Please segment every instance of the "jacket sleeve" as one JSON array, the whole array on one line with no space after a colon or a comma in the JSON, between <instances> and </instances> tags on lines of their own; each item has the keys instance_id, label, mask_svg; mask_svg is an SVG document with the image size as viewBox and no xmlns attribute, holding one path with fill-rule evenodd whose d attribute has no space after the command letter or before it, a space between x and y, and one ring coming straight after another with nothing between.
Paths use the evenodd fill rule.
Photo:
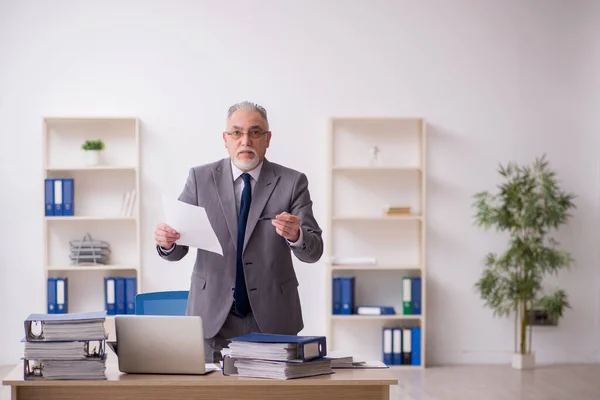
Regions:
<instances>
[{"instance_id":1,"label":"jacket sleeve","mask_svg":"<svg viewBox=\"0 0 600 400\"><path fill-rule=\"evenodd\" d=\"M183 202L190 204L197 205L197 186L193 167L191 168L185 185L178 199ZM179 245L175 244L174 249L168 252L166 252L160 248L160 246L156 245L156 249L160 257L169 261L179 261L189 252L189 246Z\"/></svg>"},{"instance_id":2,"label":"jacket sleeve","mask_svg":"<svg viewBox=\"0 0 600 400\"><path fill-rule=\"evenodd\" d=\"M323 253L323 248L322 231L314 217L312 207L313 203L308 188L308 182L306 174L300 173L293 187L291 213L300 217L300 228L302 231L303 241L302 246L298 247L290 246L291 249L296 257L303 262L314 263L320 259Z\"/></svg>"}]
</instances>

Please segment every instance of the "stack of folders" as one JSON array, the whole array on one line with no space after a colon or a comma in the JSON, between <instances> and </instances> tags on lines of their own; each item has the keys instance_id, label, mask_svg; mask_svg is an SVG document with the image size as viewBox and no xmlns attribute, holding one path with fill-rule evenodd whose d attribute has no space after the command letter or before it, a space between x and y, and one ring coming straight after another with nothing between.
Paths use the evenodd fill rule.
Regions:
<instances>
[{"instance_id":1,"label":"stack of folders","mask_svg":"<svg viewBox=\"0 0 600 400\"><path fill-rule=\"evenodd\" d=\"M227 353L223 358L223 375L235 375L247 377L279 379L292 379L333 373L330 359L324 358L327 353L325 336L303 336L254 333L231 339Z\"/></svg>"},{"instance_id":2,"label":"stack of folders","mask_svg":"<svg viewBox=\"0 0 600 400\"><path fill-rule=\"evenodd\" d=\"M25 321L24 356L24 380L77 380L106 379L105 370L106 356L105 347L107 336L104 325L106 314L105 310L99 312L56 314L31 314Z\"/></svg>"}]
</instances>

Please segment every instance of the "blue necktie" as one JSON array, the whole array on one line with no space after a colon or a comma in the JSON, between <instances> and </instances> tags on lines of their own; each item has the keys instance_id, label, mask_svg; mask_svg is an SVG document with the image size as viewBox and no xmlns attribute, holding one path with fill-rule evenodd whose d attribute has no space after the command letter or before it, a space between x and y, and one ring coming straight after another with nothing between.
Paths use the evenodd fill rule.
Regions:
<instances>
[{"instance_id":1,"label":"blue necktie","mask_svg":"<svg viewBox=\"0 0 600 400\"><path fill-rule=\"evenodd\" d=\"M238 222L237 251L236 276L234 296L235 296L235 300L236 312L242 316L246 316L250 308L244 275L243 262L242 257L247 220L251 202L251 187L250 180L251 176L247 173L243 173L241 176L244 182L244 187L242 192L239 217Z\"/></svg>"}]
</instances>

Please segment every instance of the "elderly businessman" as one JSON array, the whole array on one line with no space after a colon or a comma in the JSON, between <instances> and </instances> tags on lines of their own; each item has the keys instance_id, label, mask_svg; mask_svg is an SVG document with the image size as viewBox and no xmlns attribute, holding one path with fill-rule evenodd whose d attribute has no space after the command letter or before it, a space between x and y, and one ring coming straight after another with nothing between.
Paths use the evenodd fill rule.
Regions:
<instances>
[{"instance_id":1,"label":"elderly businessman","mask_svg":"<svg viewBox=\"0 0 600 400\"><path fill-rule=\"evenodd\" d=\"M305 174L269 161L264 157L272 136L265 108L249 102L242 102L231 107L228 112L223 140L230 157L191 169L179 200L205 208L209 220L223 249L223 256L202 249L197 250L191 281L187 310L187 315L201 315L204 324L206 362L220 362L222 348L227 346L229 338L252 332L284 334L297 334L304 327L298 289L298 283L292 263L292 254L300 260L309 263L317 262L323 254L322 232L313 215L312 202ZM159 223L154 231L158 254L169 261L180 261L189 251L189 247L176 244L180 234L164 223Z\"/></svg>"}]
</instances>

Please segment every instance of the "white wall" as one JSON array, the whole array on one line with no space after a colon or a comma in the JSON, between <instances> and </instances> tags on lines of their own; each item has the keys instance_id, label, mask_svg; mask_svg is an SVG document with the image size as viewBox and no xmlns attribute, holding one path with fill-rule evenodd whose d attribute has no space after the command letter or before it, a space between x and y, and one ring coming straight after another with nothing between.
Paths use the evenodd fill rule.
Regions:
<instances>
[{"instance_id":1,"label":"white wall","mask_svg":"<svg viewBox=\"0 0 600 400\"><path fill-rule=\"evenodd\" d=\"M187 288L192 257L178 264L167 264L154 255L152 228L161 219L160 192L179 193L189 167L226 155L220 137L227 106L247 98L267 107L274 133L269 158L306 172L309 178L317 217L325 225L327 193L325 179L327 118L332 115L397 116L423 116L429 120L429 264L427 357L429 363L507 362L512 348L512 320L494 319L473 290L485 252L504 246L498 235L482 232L472 225L471 194L495 187L497 163L512 160L527 162L545 152L563 180L565 188L578 194L578 210L560 238L578 261L573 272L560 275L560 284L569 292L573 306L559 328L536 333L535 344L540 362L600 361L600 278L598 253L600 178L597 108L600 104L598 2L589 1L362 1L230 2L188 1L103 1L0 1L0 188L0 242L4 248L0 255L0 364L17 362L21 354L22 320L31 312L43 310L42 231L39 209L42 202L41 117L49 115L131 115L141 117L143 149L142 170L144 290ZM307 333L324 333L323 264L298 265Z\"/></svg>"}]
</instances>

